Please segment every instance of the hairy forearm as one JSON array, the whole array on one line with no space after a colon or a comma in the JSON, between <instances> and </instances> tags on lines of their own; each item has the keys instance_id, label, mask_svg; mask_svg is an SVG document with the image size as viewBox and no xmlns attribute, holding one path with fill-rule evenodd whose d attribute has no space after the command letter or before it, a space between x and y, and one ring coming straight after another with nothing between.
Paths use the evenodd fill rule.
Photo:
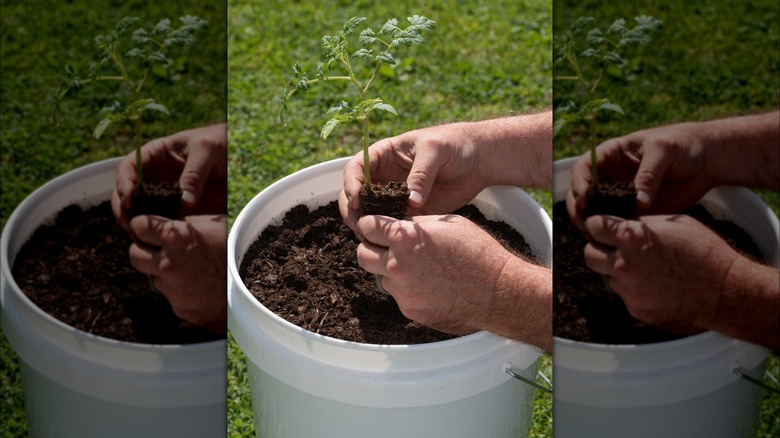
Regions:
<instances>
[{"instance_id":1,"label":"hairy forearm","mask_svg":"<svg viewBox=\"0 0 780 438\"><path fill-rule=\"evenodd\" d=\"M550 189L552 182L552 114L549 110L540 113L507 117L466 124L465 129L477 146L480 172L487 185L509 185Z\"/></svg>"},{"instance_id":2,"label":"hairy forearm","mask_svg":"<svg viewBox=\"0 0 780 438\"><path fill-rule=\"evenodd\" d=\"M717 312L708 328L738 338L766 346L780 353L780 273L778 269L753 262L744 257L739 257L733 264L726 277Z\"/></svg>"},{"instance_id":3,"label":"hairy forearm","mask_svg":"<svg viewBox=\"0 0 780 438\"><path fill-rule=\"evenodd\" d=\"M712 181L719 185L740 185L759 188L780 189L780 110L769 113L722 119L691 124L697 136L701 139L707 165L706 171Z\"/></svg>"},{"instance_id":4,"label":"hairy forearm","mask_svg":"<svg viewBox=\"0 0 780 438\"><path fill-rule=\"evenodd\" d=\"M487 324L486 330L502 336L537 346L551 352L552 348L552 277L550 269L525 262L518 258L512 257L507 262L502 271L496 286L495 297Z\"/></svg>"}]
</instances>

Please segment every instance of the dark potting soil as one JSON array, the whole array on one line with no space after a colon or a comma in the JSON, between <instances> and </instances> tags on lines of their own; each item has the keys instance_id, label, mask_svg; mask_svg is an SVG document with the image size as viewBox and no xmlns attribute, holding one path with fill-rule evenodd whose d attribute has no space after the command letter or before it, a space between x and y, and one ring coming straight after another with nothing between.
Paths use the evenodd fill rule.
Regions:
<instances>
[{"instance_id":1,"label":"dark potting soil","mask_svg":"<svg viewBox=\"0 0 780 438\"><path fill-rule=\"evenodd\" d=\"M585 263L583 252L587 241L578 228L572 224L567 213L564 200L553 205L553 223L554 231L553 246L554 262L553 279L554 301L554 335L566 339L603 344L642 344L667 341L684 337L657 328L633 318L618 295L606 290L603 276L590 270ZM712 229L737 250L757 260L761 259L760 252L751 238L745 231L728 221L715 220L703 206L695 205L680 213L691 216Z\"/></svg>"},{"instance_id":2,"label":"dark potting soil","mask_svg":"<svg viewBox=\"0 0 780 438\"><path fill-rule=\"evenodd\" d=\"M132 216L153 214L172 219L178 219L181 202L182 191L178 182L144 183L136 186L132 194Z\"/></svg>"},{"instance_id":3,"label":"dark potting soil","mask_svg":"<svg viewBox=\"0 0 780 438\"><path fill-rule=\"evenodd\" d=\"M382 215L392 217L398 219L403 219L405 215L410 192L405 182L392 182L385 184L371 184L371 190L368 190L365 185L361 187L360 196L361 210L364 215Z\"/></svg>"},{"instance_id":4,"label":"dark potting soil","mask_svg":"<svg viewBox=\"0 0 780 438\"><path fill-rule=\"evenodd\" d=\"M637 192L633 182L614 182L608 183L600 182L594 185L591 185L586 195L587 199L587 210L585 214L588 216L607 214L627 219L634 216L635 203Z\"/></svg>"},{"instance_id":5,"label":"dark potting soil","mask_svg":"<svg viewBox=\"0 0 780 438\"><path fill-rule=\"evenodd\" d=\"M267 227L246 253L240 267L240 276L255 297L266 307L291 323L316 333L348 341L376 344L418 344L450 339L456 336L429 329L404 317L392 297L378 290L373 274L367 273L357 263L356 250L359 243L352 231L344 224L338 211L338 205L335 201L311 212L304 205L298 205L286 214L282 225ZM468 206L456 212L483 226L506 247L519 256L532 261L536 261L523 237L506 224L486 220L476 207Z\"/></svg>"},{"instance_id":6,"label":"dark potting soil","mask_svg":"<svg viewBox=\"0 0 780 438\"><path fill-rule=\"evenodd\" d=\"M132 242L126 231L117 225L108 200L84 211L78 206L72 205L60 212L53 224L39 227L16 255L12 271L17 284L35 304L55 318L82 331L112 339L145 344L185 344L211 341L225 337L187 323L176 316L164 296L150 288L147 276L134 269L129 262L129 248Z\"/></svg>"}]
</instances>

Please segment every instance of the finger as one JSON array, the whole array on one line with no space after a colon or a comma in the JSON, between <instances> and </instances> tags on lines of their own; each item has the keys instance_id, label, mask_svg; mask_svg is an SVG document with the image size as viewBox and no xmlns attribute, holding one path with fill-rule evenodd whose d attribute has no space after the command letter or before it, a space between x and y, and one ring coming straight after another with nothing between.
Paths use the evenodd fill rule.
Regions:
<instances>
[{"instance_id":1,"label":"finger","mask_svg":"<svg viewBox=\"0 0 780 438\"><path fill-rule=\"evenodd\" d=\"M584 255L587 266L592 270L598 273L610 276L614 276L614 263L616 255L614 248L610 248L592 243L588 243L584 250Z\"/></svg>"},{"instance_id":2,"label":"finger","mask_svg":"<svg viewBox=\"0 0 780 438\"><path fill-rule=\"evenodd\" d=\"M376 245L364 240L357 248L357 257L359 265L366 271L370 273L386 276L388 275L387 266L388 255L389 251L388 248Z\"/></svg>"},{"instance_id":3,"label":"finger","mask_svg":"<svg viewBox=\"0 0 780 438\"><path fill-rule=\"evenodd\" d=\"M361 215L361 211L352 209L346 195L345 191L341 191L339 195L339 210L343 220L348 227L352 229L358 239L362 241L364 239L357 229L357 222Z\"/></svg>"},{"instance_id":4,"label":"finger","mask_svg":"<svg viewBox=\"0 0 780 438\"><path fill-rule=\"evenodd\" d=\"M640 208L647 208L651 206L657 194L664 177L667 168L671 165L672 155L667 153L661 148L646 148L643 153L634 181L635 186L637 190L637 202Z\"/></svg>"},{"instance_id":5,"label":"finger","mask_svg":"<svg viewBox=\"0 0 780 438\"><path fill-rule=\"evenodd\" d=\"M218 157L214 157L208 146L202 143L193 144L187 154L187 158L179 178L179 183L182 190L182 201L185 207L191 208L195 206L201 198L204 189L210 176L211 172L217 164Z\"/></svg>"},{"instance_id":6,"label":"finger","mask_svg":"<svg viewBox=\"0 0 780 438\"><path fill-rule=\"evenodd\" d=\"M572 191L568 191L566 195L566 200L565 200L567 212L568 213L572 223L574 225L581 230L583 229L583 221L585 220L584 211L582 208L579 208L576 201Z\"/></svg>"},{"instance_id":7,"label":"finger","mask_svg":"<svg viewBox=\"0 0 780 438\"><path fill-rule=\"evenodd\" d=\"M442 155L435 153L432 148L427 148L421 150L416 154L406 181L410 191L409 203L410 207L418 209L422 208L431 191L439 170L442 166L440 160Z\"/></svg>"},{"instance_id":8,"label":"finger","mask_svg":"<svg viewBox=\"0 0 780 438\"><path fill-rule=\"evenodd\" d=\"M585 202L586 194L591 183L591 163L589 153L586 153L579 158L574 164L571 169L571 191L575 204L578 209L584 210L586 205Z\"/></svg>"},{"instance_id":9,"label":"finger","mask_svg":"<svg viewBox=\"0 0 780 438\"><path fill-rule=\"evenodd\" d=\"M357 231L369 242L375 245L386 247L390 247L391 243L390 237L398 227L400 221L390 217L378 215L362 216L357 222Z\"/></svg>"},{"instance_id":10,"label":"finger","mask_svg":"<svg viewBox=\"0 0 780 438\"><path fill-rule=\"evenodd\" d=\"M161 261L162 253L159 249L150 247L146 245L137 243L133 243L130 248L129 253L131 264L138 271L145 274L158 276L160 272L159 266Z\"/></svg>"},{"instance_id":11,"label":"finger","mask_svg":"<svg viewBox=\"0 0 780 438\"><path fill-rule=\"evenodd\" d=\"M135 152L129 154L122 160L120 162L115 172L116 184L116 190L121 206L128 210L132 207L131 202L132 193L137 181L136 176L136 165Z\"/></svg>"},{"instance_id":12,"label":"finger","mask_svg":"<svg viewBox=\"0 0 780 438\"><path fill-rule=\"evenodd\" d=\"M602 245L613 247L618 245L618 236L628 225L628 220L623 219L615 216L603 215L595 215L586 219L583 223L583 231L593 240Z\"/></svg>"},{"instance_id":13,"label":"finger","mask_svg":"<svg viewBox=\"0 0 780 438\"><path fill-rule=\"evenodd\" d=\"M160 216L148 215L140 215L131 219L129 223L129 230L138 240L150 246L159 247L163 246L164 242L164 237L170 230L173 226L173 221Z\"/></svg>"},{"instance_id":14,"label":"finger","mask_svg":"<svg viewBox=\"0 0 780 438\"><path fill-rule=\"evenodd\" d=\"M114 215L117 222L124 230L129 231L129 222L130 218L128 209L123 208L121 200L119 196L118 191L115 190L111 196L111 203L112 211Z\"/></svg>"},{"instance_id":15,"label":"finger","mask_svg":"<svg viewBox=\"0 0 780 438\"><path fill-rule=\"evenodd\" d=\"M359 210L360 208L359 195L360 189L364 182L363 152L361 151L353 156L353 157L345 166L343 173L343 184L345 196L349 207L353 210Z\"/></svg>"}]
</instances>

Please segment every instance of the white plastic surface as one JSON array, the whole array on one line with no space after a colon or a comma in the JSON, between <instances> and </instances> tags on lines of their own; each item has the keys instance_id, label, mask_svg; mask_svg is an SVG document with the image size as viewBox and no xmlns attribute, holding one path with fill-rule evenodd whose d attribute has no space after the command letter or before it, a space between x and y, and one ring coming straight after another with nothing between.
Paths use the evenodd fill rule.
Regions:
<instances>
[{"instance_id":1,"label":"white plastic surface","mask_svg":"<svg viewBox=\"0 0 780 438\"><path fill-rule=\"evenodd\" d=\"M554 404L556 437L685 437L696 436L719 437L753 437L757 412L759 388L732 373L734 363L754 377L761 378L768 349L711 332L701 334L673 341L643 345L609 345L578 342L554 337L554 361L555 393ZM708 193L702 202L717 218L728 218L751 233L758 246L777 264L780 235L777 219L771 211L755 194L744 188L720 187ZM554 162L554 201L564 200L570 184L570 169L576 158Z\"/></svg>"},{"instance_id":2,"label":"white plastic surface","mask_svg":"<svg viewBox=\"0 0 780 438\"><path fill-rule=\"evenodd\" d=\"M252 386L253 408L259 437L285 436L308 437L327 429L329 436L350 437L390 437L405 431L413 436L440 437L476 436L507 437L527 436L534 390L503 372L508 361L513 370L530 379L535 379L540 351L536 348L483 332L448 341L417 345L372 345L344 341L316 334L287 322L257 302L240 280L238 267L246 250L268 224L277 223L290 208L299 203L315 208L335 200L342 184L342 169L348 159L339 159L308 168L287 177L264 190L244 208L235 222L228 240L229 295L229 328L246 355ZM551 223L545 212L522 190L502 187L481 194L475 204L488 216L498 217L521 229L534 250L549 262L551 255ZM509 214L525 219L522 227Z\"/></svg>"},{"instance_id":3,"label":"white plastic surface","mask_svg":"<svg viewBox=\"0 0 780 438\"><path fill-rule=\"evenodd\" d=\"M20 357L28 418L32 437L76 436L83 437L168 437L183 433L192 437L211 437L224 434L226 402L226 340L190 345L148 345L116 341L82 332L55 319L38 308L21 292L10 271L16 253L39 225L53 219L62 208L75 202L85 206L94 205L109 198L115 182L114 170L120 159L110 159L77 169L51 181L34 192L19 205L7 222L0 241L2 325L4 334Z\"/></svg>"}]
</instances>

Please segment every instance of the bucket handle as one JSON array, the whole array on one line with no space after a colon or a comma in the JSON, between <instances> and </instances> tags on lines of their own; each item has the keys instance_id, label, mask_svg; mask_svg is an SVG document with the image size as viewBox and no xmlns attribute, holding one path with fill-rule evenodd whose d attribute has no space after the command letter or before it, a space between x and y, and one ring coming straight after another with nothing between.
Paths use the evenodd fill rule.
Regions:
<instances>
[{"instance_id":1,"label":"bucket handle","mask_svg":"<svg viewBox=\"0 0 780 438\"><path fill-rule=\"evenodd\" d=\"M758 379L755 378L743 372L740 368L739 363L733 363L731 367L731 371L736 375L758 386L768 390L772 392L780 394L780 388L771 386ZM778 385L778 380L769 371L765 371L765 375L777 385Z\"/></svg>"},{"instance_id":2,"label":"bucket handle","mask_svg":"<svg viewBox=\"0 0 780 438\"><path fill-rule=\"evenodd\" d=\"M519 380L544 392L548 393L552 393L553 389L552 384L549 379L540 371L537 372L537 377L543 380L546 384L546 386L541 385L535 381L528 379L516 372L512 370L511 366L511 362L507 362L504 367L504 371L512 377Z\"/></svg>"}]
</instances>

